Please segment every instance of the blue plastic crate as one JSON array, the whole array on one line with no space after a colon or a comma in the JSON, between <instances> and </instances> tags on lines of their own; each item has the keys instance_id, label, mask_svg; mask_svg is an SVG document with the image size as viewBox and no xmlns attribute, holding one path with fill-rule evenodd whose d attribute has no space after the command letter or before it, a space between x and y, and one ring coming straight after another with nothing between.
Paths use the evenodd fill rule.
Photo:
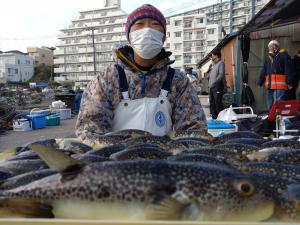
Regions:
<instances>
[{"instance_id":1,"label":"blue plastic crate","mask_svg":"<svg viewBox=\"0 0 300 225\"><path fill-rule=\"evenodd\" d=\"M231 129L235 128L235 126L229 123L219 120L208 120L207 123L208 129Z\"/></svg>"},{"instance_id":2,"label":"blue plastic crate","mask_svg":"<svg viewBox=\"0 0 300 225\"><path fill-rule=\"evenodd\" d=\"M41 129L46 127L46 120L45 115L33 114L29 115L27 115L26 118L30 119L32 122L32 128L35 129Z\"/></svg>"}]
</instances>

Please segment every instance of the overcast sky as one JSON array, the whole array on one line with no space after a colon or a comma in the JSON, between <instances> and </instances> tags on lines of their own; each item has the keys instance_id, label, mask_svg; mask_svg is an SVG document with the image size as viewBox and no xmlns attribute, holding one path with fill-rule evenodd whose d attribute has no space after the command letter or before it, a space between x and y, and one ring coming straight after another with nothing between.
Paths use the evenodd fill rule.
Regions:
<instances>
[{"instance_id":1,"label":"overcast sky","mask_svg":"<svg viewBox=\"0 0 300 225\"><path fill-rule=\"evenodd\" d=\"M59 30L71 24L71 20L76 19L79 15L80 11L103 8L103 0L1 0L0 25L0 50L4 51L13 50L19 50L25 52L27 47L32 46L40 47L42 46L55 47ZM178 12L200 7L217 2L214 0L153 0L149 1L143 0L121 0L121 8L127 13L129 13L137 7L146 3L150 3L162 11L171 13L170 12L171 7Z\"/></svg>"}]
</instances>

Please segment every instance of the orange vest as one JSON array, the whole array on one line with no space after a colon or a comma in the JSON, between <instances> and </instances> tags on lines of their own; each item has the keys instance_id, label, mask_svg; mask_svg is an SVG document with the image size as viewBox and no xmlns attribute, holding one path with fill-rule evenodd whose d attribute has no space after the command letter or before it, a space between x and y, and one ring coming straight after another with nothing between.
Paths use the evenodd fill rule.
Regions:
<instances>
[{"instance_id":1,"label":"orange vest","mask_svg":"<svg viewBox=\"0 0 300 225\"><path fill-rule=\"evenodd\" d=\"M286 80L286 75L284 74L270 74L272 75L267 75L265 76L265 80L266 88L268 89L287 90L288 88L288 86Z\"/></svg>"}]
</instances>

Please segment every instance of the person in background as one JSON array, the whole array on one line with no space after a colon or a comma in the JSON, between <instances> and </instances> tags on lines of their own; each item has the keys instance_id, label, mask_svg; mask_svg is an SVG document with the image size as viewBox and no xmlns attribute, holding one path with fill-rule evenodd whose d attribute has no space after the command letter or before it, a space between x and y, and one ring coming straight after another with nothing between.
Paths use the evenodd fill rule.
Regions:
<instances>
[{"instance_id":1,"label":"person in background","mask_svg":"<svg viewBox=\"0 0 300 225\"><path fill-rule=\"evenodd\" d=\"M193 73L193 68L189 67L191 68L187 68L186 70L187 76L189 80L189 81L191 84L195 89L196 91L197 89L199 84L198 79Z\"/></svg>"},{"instance_id":2,"label":"person in background","mask_svg":"<svg viewBox=\"0 0 300 225\"><path fill-rule=\"evenodd\" d=\"M187 76L179 70L171 68L173 61L168 58L172 53L164 51L163 44L166 38L166 19L158 9L148 3L138 8L128 15L125 30L129 45L115 47L113 51L116 64L108 67L102 71L89 83L82 96L81 105L75 129L76 135L83 141L88 138L95 139L98 135L102 135L108 132L129 129L137 129L147 131L159 136L166 135L169 131L176 130L196 129L202 131L204 135L207 134L207 127L205 114L201 106L196 92L189 82Z\"/></svg>"},{"instance_id":3,"label":"person in background","mask_svg":"<svg viewBox=\"0 0 300 225\"><path fill-rule=\"evenodd\" d=\"M292 63L294 74L293 86L291 90L292 99L296 99L296 93L300 79L300 50L299 50L292 60ZM300 99L300 96L299 97Z\"/></svg>"},{"instance_id":4,"label":"person in background","mask_svg":"<svg viewBox=\"0 0 300 225\"><path fill-rule=\"evenodd\" d=\"M224 85L225 75L225 64L221 59L221 53L219 49L213 51L211 57L212 63L212 67L209 74L209 92L210 112L211 114L213 119L217 119L219 112L224 109L223 108L222 97L224 93L224 89L225 83Z\"/></svg>"},{"instance_id":5,"label":"person in background","mask_svg":"<svg viewBox=\"0 0 300 225\"><path fill-rule=\"evenodd\" d=\"M293 75L291 65L291 60L289 54L285 50L280 48L280 43L276 40L271 40L268 45L268 52L269 56L265 61L262 69L259 76L258 85L263 86L264 82L267 90L267 103L268 109L271 109L272 105L275 101L282 100L282 99L286 93L286 91L292 89L293 81Z\"/></svg>"}]
</instances>

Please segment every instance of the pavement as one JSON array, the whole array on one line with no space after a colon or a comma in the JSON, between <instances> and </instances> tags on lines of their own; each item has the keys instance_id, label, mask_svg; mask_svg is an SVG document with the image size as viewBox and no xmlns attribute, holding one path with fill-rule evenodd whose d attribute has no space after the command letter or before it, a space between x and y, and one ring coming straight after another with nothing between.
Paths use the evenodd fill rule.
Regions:
<instances>
[{"instance_id":1,"label":"pavement","mask_svg":"<svg viewBox=\"0 0 300 225\"><path fill-rule=\"evenodd\" d=\"M54 138L75 137L74 129L77 117L78 116L75 116L70 119L66 120L61 120L61 124L58 126L47 126L46 128L22 132L24 131L8 131L0 135L0 151L2 151L10 147L21 146L35 141Z\"/></svg>"}]
</instances>

